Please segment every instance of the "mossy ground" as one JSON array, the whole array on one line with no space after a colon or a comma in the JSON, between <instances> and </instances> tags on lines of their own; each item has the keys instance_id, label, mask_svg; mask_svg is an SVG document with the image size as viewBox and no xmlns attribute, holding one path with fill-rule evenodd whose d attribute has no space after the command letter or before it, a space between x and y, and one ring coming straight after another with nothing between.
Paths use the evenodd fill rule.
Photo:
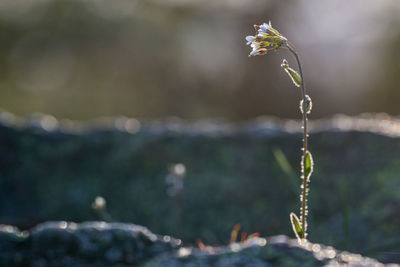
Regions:
<instances>
[{"instance_id":1,"label":"mossy ground","mask_svg":"<svg viewBox=\"0 0 400 267\"><path fill-rule=\"evenodd\" d=\"M153 231L181 237L186 243L194 243L198 237L208 244L227 244L233 224L240 223L246 232L259 232L264 236L283 234L292 235L288 214L299 209L299 190L300 180L298 176L301 134L278 131L211 131L199 132L175 129L163 124L157 128L143 126L141 132L131 134L113 129L99 129L79 133L47 132L33 127L19 128L2 125L0 129L0 222L27 228L39 222L50 220L65 220L82 221L99 219L98 214L90 208L95 196L103 196L107 201L107 209L114 220L135 223L148 226ZM363 131L340 131L328 129L311 135L310 150L314 155L315 167L310 184L309 207L309 239L351 251L365 253L383 260L395 258L400 261L397 255L390 252L399 250L400 224L400 189L398 175L400 171L400 138ZM165 179L170 164L182 162L187 170L182 198L183 213L181 218L177 218L177 200L167 195ZM273 152L278 149L283 152L292 169L286 171Z\"/></svg>"}]
</instances>

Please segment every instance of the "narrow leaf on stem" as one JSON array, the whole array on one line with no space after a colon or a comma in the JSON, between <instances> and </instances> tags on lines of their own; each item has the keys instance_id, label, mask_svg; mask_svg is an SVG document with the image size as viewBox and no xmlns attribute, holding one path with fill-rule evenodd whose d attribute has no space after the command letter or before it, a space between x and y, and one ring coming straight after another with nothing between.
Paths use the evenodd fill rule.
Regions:
<instances>
[{"instance_id":1,"label":"narrow leaf on stem","mask_svg":"<svg viewBox=\"0 0 400 267\"><path fill-rule=\"evenodd\" d=\"M309 180L311 175L313 171L313 166L314 164L312 156L310 152L308 151L306 151L305 156L302 157L302 169L304 177L302 178Z\"/></svg>"},{"instance_id":2,"label":"narrow leaf on stem","mask_svg":"<svg viewBox=\"0 0 400 267\"><path fill-rule=\"evenodd\" d=\"M299 220L297 216L293 213L294 212L290 213L290 219L292 226L294 232L296 237L299 241L304 238L304 232L302 228Z\"/></svg>"},{"instance_id":3,"label":"narrow leaf on stem","mask_svg":"<svg viewBox=\"0 0 400 267\"><path fill-rule=\"evenodd\" d=\"M286 59L284 59L281 65L282 68L284 69L291 79L295 86L300 87L302 83L302 81L301 77L294 69L290 68L290 67Z\"/></svg>"}]
</instances>

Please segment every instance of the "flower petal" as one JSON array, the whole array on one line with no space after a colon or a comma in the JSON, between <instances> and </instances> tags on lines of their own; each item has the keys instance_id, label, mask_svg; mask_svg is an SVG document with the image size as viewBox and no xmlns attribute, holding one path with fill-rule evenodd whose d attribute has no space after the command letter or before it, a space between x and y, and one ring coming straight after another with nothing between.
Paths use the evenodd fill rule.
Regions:
<instances>
[{"instance_id":1,"label":"flower petal","mask_svg":"<svg viewBox=\"0 0 400 267\"><path fill-rule=\"evenodd\" d=\"M256 49L260 47L260 43L258 42L251 42L251 47L254 49Z\"/></svg>"},{"instance_id":2,"label":"flower petal","mask_svg":"<svg viewBox=\"0 0 400 267\"><path fill-rule=\"evenodd\" d=\"M253 36L246 36L246 41L251 42L256 38Z\"/></svg>"},{"instance_id":3,"label":"flower petal","mask_svg":"<svg viewBox=\"0 0 400 267\"><path fill-rule=\"evenodd\" d=\"M254 56L258 54L258 51L257 50L253 50L250 52L250 56Z\"/></svg>"},{"instance_id":4,"label":"flower petal","mask_svg":"<svg viewBox=\"0 0 400 267\"><path fill-rule=\"evenodd\" d=\"M259 31L264 32L268 31L269 28L271 28L271 23L267 24L268 23L262 23L264 24L260 25L260 27Z\"/></svg>"}]
</instances>

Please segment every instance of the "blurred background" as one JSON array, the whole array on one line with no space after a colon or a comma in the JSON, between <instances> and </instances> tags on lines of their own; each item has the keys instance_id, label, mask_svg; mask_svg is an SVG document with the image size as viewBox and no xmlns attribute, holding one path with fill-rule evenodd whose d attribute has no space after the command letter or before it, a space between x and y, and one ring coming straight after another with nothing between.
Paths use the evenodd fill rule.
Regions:
<instances>
[{"instance_id":1,"label":"blurred background","mask_svg":"<svg viewBox=\"0 0 400 267\"><path fill-rule=\"evenodd\" d=\"M266 56L249 58L245 36L254 34L253 25L269 21L296 46L302 60L307 86L314 103L311 119L324 118L339 113L353 115L368 112L383 112L394 115L400 115L400 0L364 0L342 1L295 0L290 1L250 0L0 0L0 108L20 116L29 116L37 112L50 114L59 119L86 121L102 117L118 116L114 128L96 128L82 133L63 131L52 116L37 117L40 123L19 127L9 127L8 120L1 120L0 127L0 222L26 229L47 220L112 220L146 225L154 232L177 236L190 245L199 237L207 244L226 244L235 224L240 223L247 233L259 232L264 236L282 234L293 235L287 214L298 209L299 180L298 175L301 139L300 134L286 129L300 129L300 125L289 121L285 128L259 122L247 124L237 132L228 130L233 125L200 123L186 125L173 118L166 124L145 121L176 117L191 121L220 117L237 123L263 115L273 115L283 118L299 118L299 90L293 86L280 65L285 57L294 68L294 58L284 50ZM317 167L313 173L310 199L310 240L369 255L388 262L400 261L400 188L398 176L400 172L400 139L367 131L380 123L397 129L385 114L359 131L324 131L313 133L310 145ZM0 112L0 119L13 117L8 113Z\"/></svg>"},{"instance_id":2,"label":"blurred background","mask_svg":"<svg viewBox=\"0 0 400 267\"><path fill-rule=\"evenodd\" d=\"M364 112L385 112L396 115L400 113L398 85L400 81L400 3L396 0L321 1L221 0L216 1L198 0L64 0L57 1L1 0L0 7L0 107L18 115L26 115L35 112L49 113L59 118L82 120L119 115L149 119L177 116L189 120L214 117L221 117L237 121L267 114L288 118L298 118L298 94L279 65L284 57L295 67L294 59L285 50L265 57L248 58L249 48L245 44L244 36L254 33L252 25L268 21L295 44L303 61L306 81L314 103L312 118L326 117L335 113L356 114Z\"/></svg>"}]
</instances>

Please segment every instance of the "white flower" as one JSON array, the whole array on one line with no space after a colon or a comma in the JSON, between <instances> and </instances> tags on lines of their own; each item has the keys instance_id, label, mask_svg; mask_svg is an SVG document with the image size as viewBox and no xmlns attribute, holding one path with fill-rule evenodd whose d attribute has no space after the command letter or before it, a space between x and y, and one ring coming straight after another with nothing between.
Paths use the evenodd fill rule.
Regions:
<instances>
[{"instance_id":1,"label":"white flower","mask_svg":"<svg viewBox=\"0 0 400 267\"><path fill-rule=\"evenodd\" d=\"M271 22L267 23L263 23L262 25L253 25L256 30L256 36L246 36L247 45L250 45L252 49L250 56L260 55L264 55L271 51L276 50L280 48L287 43L287 39L281 35L276 29L272 28Z\"/></svg>"},{"instance_id":2,"label":"white flower","mask_svg":"<svg viewBox=\"0 0 400 267\"><path fill-rule=\"evenodd\" d=\"M259 42L251 42L251 45L250 45L253 49L257 49L261 46Z\"/></svg>"},{"instance_id":3,"label":"white flower","mask_svg":"<svg viewBox=\"0 0 400 267\"><path fill-rule=\"evenodd\" d=\"M268 31L270 27L271 28L272 27L271 22L270 20L268 24L267 23L263 23L261 26L260 24L259 33L264 33Z\"/></svg>"},{"instance_id":4,"label":"white flower","mask_svg":"<svg viewBox=\"0 0 400 267\"><path fill-rule=\"evenodd\" d=\"M258 55L258 51L255 49L254 49L250 52L250 56L253 56Z\"/></svg>"},{"instance_id":5,"label":"white flower","mask_svg":"<svg viewBox=\"0 0 400 267\"><path fill-rule=\"evenodd\" d=\"M253 48L253 50L251 51L249 56L263 55L267 54L268 50L265 48Z\"/></svg>"},{"instance_id":6,"label":"white flower","mask_svg":"<svg viewBox=\"0 0 400 267\"><path fill-rule=\"evenodd\" d=\"M257 37L251 36L246 36L247 45L251 44L255 39Z\"/></svg>"}]
</instances>

